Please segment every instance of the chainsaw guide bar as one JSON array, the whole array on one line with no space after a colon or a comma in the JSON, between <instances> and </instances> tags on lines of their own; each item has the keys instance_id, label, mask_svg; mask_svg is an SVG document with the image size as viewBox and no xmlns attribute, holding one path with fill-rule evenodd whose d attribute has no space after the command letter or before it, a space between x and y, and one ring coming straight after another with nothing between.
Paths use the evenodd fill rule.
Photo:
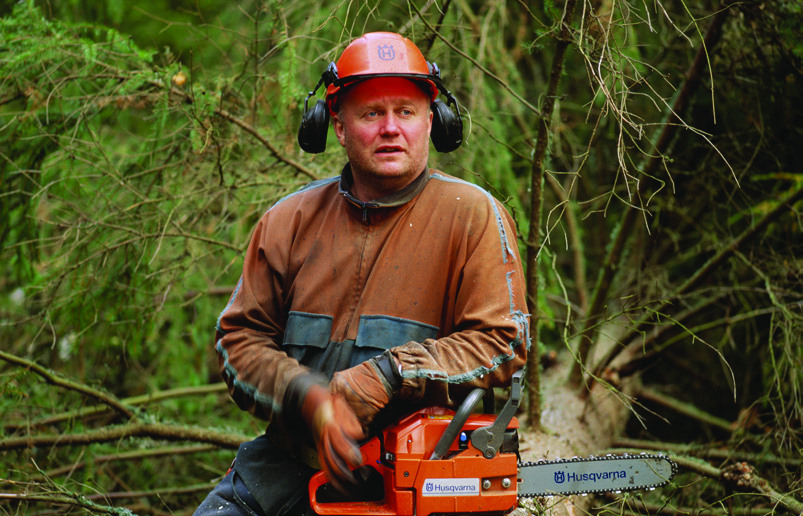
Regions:
<instances>
[{"instance_id":1,"label":"chainsaw guide bar","mask_svg":"<svg viewBox=\"0 0 803 516\"><path fill-rule=\"evenodd\" d=\"M564 495L592 494L610 492L624 492L640 490L651 490L669 483L677 472L677 465L662 454L625 454L620 455L590 456L590 457L519 462L518 485L518 496L525 498Z\"/></svg>"}]
</instances>

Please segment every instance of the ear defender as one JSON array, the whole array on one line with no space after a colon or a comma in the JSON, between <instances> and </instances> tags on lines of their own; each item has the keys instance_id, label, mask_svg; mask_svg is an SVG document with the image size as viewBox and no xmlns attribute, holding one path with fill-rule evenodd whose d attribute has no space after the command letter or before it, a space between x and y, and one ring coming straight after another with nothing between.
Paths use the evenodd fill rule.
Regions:
<instances>
[{"instance_id":1,"label":"ear defender","mask_svg":"<svg viewBox=\"0 0 803 516\"><path fill-rule=\"evenodd\" d=\"M441 153L446 153L454 151L461 145L463 136L463 130L462 119L459 113L459 108L455 99L449 95L449 105L438 98L431 105L431 109L433 113L433 118L431 136L431 140L436 150ZM449 106L454 102L457 112L453 111Z\"/></svg>"},{"instance_id":2,"label":"ear defender","mask_svg":"<svg viewBox=\"0 0 803 516\"><path fill-rule=\"evenodd\" d=\"M326 146L327 134L330 117L328 106L324 100L317 100L311 109L307 109L307 102L309 98L305 99L304 111L298 133L298 142L300 146L305 152L315 154L324 152Z\"/></svg>"}]
</instances>

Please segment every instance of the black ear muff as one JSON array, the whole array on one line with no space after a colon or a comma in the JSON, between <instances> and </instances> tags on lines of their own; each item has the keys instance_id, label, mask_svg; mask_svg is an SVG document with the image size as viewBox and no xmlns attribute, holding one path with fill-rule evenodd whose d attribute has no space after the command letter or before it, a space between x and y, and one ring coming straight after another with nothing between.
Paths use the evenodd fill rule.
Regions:
<instances>
[{"instance_id":1,"label":"black ear muff","mask_svg":"<svg viewBox=\"0 0 803 516\"><path fill-rule=\"evenodd\" d=\"M324 152L326 146L327 134L330 116L328 106L324 100L317 100L311 109L307 109L307 100L305 100L305 108L298 134L298 142L300 146L305 152L315 154Z\"/></svg>"},{"instance_id":2,"label":"black ear muff","mask_svg":"<svg viewBox=\"0 0 803 516\"><path fill-rule=\"evenodd\" d=\"M304 111L298 133L298 142L300 146L305 152L315 154L324 152L326 146L327 134L330 117L329 109L325 100L317 100L313 107L309 110L308 105L309 99L314 96L318 89L322 84L328 86L338 79L337 65L332 61L328 66L315 87L304 100Z\"/></svg>"},{"instance_id":3,"label":"black ear muff","mask_svg":"<svg viewBox=\"0 0 803 516\"><path fill-rule=\"evenodd\" d=\"M453 97L449 96L449 105L438 98L431 105L431 109L433 113L433 119L431 135L431 139L435 148L438 152L445 153L451 152L455 150L461 145L463 137L463 132L462 119L459 113L452 109L450 106L454 102L455 109L459 109L456 101Z\"/></svg>"}]
</instances>

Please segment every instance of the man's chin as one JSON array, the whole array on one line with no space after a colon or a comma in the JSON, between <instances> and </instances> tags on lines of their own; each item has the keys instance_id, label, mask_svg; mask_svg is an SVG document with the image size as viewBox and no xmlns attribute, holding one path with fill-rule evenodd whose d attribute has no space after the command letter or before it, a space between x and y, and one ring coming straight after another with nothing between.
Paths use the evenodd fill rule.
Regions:
<instances>
[{"instance_id":1,"label":"man's chin","mask_svg":"<svg viewBox=\"0 0 803 516\"><path fill-rule=\"evenodd\" d=\"M370 171L371 175L377 179L386 179L390 180L402 178L410 174L409 170L407 168L400 165L396 166L389 166L388 163L376 166Z\"/></svg>"}]
</instances>

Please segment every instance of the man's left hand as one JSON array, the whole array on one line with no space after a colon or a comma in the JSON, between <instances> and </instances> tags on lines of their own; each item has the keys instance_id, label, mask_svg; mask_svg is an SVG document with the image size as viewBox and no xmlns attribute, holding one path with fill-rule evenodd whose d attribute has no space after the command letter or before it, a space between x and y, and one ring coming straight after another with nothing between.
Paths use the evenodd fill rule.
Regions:
<instances>
[{"instance_id":1,"label":"man's left hand","mask_svg":"<svg viewBox=\"0 0 803 516\"><path fill-rule=\"evenodd\" d=\"M387 353L371 359L351 368L335 373L330 383L330 389L333 393L341 396L347 401L364 428L372 421L378 412L386 406L401 387L401 376L394 358L391 354Z\"/></svg>"}]
</instances>

